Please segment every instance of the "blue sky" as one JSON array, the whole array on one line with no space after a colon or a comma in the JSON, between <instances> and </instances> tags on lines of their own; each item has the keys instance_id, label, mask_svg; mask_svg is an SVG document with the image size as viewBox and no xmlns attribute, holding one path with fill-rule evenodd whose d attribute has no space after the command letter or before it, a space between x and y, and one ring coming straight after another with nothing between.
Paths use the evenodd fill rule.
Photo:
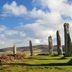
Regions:
<instances>
[{"instance_id":1,"label":"blue sky","mask_svg":"<svg viewBox=\"0 0 72 72\"><path fill-rule=\"evenodd\" d=\"M70 34L72 38L71 30L72 32L71 26L72 28L72 0L0 0L0 48L8 47L13 45L14 42L16 45L17 46L28 46L29 39L30 40L32 40L34 46L35 45L44 44L48 44L47 40L50 35L52 36L53 40L53 44L56 44L56 31L59 30L60 32L62 43L63 45L64 43L64 32L63 25L66 21L67 22L70 24Z\"/></svg>"},{"instance_id":2,"label":"blue sky","mask_svg":"<svg viewBox=\"0 0 72 72\"><path fill-rule=\"evenodd\" d=\"M2 20L3 17L0 18L0 20L1 18L0 23L5 23L3 24L10 27L14 27L18 25L20 21L21 22L27 23L27 20L26 18L23 18L15 16L9 16L5 18L3 19ZM27 7L28 10L31 10L33 8L32 3L32 1L30 0L19 0L21 1L17 0L0 0L0 12L3 13L3 5L7 3L10 4L14 1L18 4L16 5L21 5L21 4ZM28 20L30 23L31 21Z\"/></svg>"}]
</instances>

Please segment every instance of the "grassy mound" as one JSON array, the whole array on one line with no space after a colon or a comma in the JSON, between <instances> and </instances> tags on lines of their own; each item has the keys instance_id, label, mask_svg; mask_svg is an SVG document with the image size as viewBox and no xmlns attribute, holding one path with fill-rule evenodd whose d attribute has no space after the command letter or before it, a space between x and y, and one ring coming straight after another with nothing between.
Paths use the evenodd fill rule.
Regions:
<instances>
[{"instance_id":1,"label":"grassy mound","mask_svg":"<svg viewBox=\"0 0 72 72\"><path fill-rule=\"evenodd\" d=\"M41 55L33 56L26 58L24 57L26 56L18 54L14 56L13 55L9 55L3 56L1 57L6 60L10 60L11 57L12 59L12 61L11 61L8 63L7 62L0 65L0 72L72 72L72 57L67 57L59 56L55 56ZM20 62L17 62L18 59L19 61L20 59ZM13 61L14 60L16 60L16 62L14 62ZM23 59L25 61L22 62Z\"/></svg>"}]
</instances>

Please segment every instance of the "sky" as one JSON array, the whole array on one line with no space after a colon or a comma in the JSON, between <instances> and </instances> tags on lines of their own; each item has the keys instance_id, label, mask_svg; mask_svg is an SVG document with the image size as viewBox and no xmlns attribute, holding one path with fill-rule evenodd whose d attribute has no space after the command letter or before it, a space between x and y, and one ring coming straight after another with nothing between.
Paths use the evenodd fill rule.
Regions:
<instances>
[{"instance_id":1,"label":"sky","mask_svg":"<svg viewBox=\"0 0 72 72\"><path fill-rule=\"evenodd\" d=\"M69 23L70 29L69 27L71 39L72 39L72 32L71 34L72 30L72 0L0 0L0 48L10 47L14 45L12 44L15 43L17 47L26 46L30 45L29 44L29 40L31 40L33 45L48 44L48 36L50 36L51 35L53 40L53 44L56 45L56 31L58 30L60 31L61 41L63 45L64 43L64 29L63 27L64 23Z\"/></svg>"}]
</instances>

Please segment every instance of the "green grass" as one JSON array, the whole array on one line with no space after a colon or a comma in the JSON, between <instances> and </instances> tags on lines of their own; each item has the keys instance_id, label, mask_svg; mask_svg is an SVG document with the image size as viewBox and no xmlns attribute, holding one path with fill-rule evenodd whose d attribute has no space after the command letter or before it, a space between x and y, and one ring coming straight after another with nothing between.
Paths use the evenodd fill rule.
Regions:
<instances>
[{"instance_id":1,"label":"green grass","mask_svg":"<svg viewBox=\"0 0 72 72\"><path fill-rule=\"evenodd\" d=\"M8 66L4 67L4 65L1 70L0 68L0 72L72 72L72 66L20 66L14 65L16 66Z\"/></svg>"},{"instance_id":2,"label":"green grass","mask_svg":"<svg viewBox=\"0 0 72 72\"><path fill-rule=\"evenodd\" d=\"M47 56L42 55L40 56L39 54L38 56L34 56L27 58L23 59L25 60L21 62L22 61L16 61L8 63L4 63L1 65L0 66L0 72L72 72L72 64L71 66L72 62L72 57L67 57L64 59L61 58L64 56L49 56L45 55Z\"/></svg>"}]
</instances>

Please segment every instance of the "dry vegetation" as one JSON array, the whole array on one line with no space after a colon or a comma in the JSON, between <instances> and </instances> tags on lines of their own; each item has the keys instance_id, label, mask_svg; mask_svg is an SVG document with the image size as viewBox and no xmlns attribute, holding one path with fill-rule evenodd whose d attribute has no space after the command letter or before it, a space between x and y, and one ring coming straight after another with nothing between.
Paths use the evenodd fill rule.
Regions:
<instances>
[{"instance_id":1,"label":"dry vegetation","mask_svg":"<svg viewBox=\"0 0 72 72\"><path fill-rule=\"evenodd\" d=\"M16 60L18 60L23 61L25 57L25 54L18 54L14 55L10 54L3 54L1 55L0 56L0 61L3 62L12 62Z\"/></svg>"}]
</instances>

